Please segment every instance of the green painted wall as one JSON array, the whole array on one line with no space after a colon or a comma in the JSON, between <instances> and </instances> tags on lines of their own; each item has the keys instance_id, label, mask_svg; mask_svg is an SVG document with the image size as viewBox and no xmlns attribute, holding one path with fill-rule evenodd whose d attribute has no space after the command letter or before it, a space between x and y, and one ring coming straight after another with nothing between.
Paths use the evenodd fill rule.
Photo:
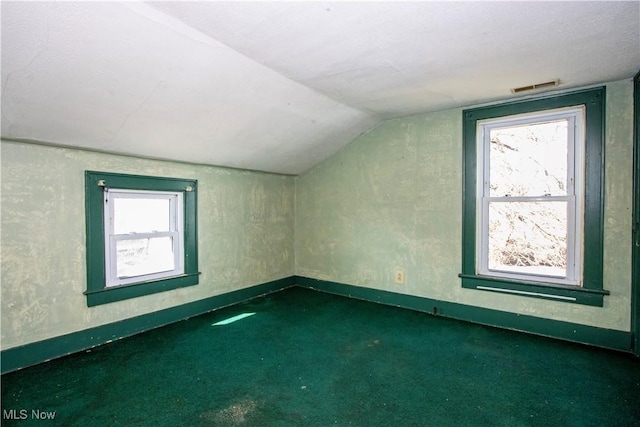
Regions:
<instances>
[{"instance_id":1,"label":"green painted wall","mask_svg":"<svg viewBox=\"0 0 640 427\"><path fill-rule=\"evenodd\" d=\"M633 82L624 81L607 84L607 117L605 209L605 288L611 292L602 308L463 289L457 276L461 265L462 108L385 121L300 178L152 160L6 141L1 143L1 258L0 345L2 350L192 302L277 279L297 275L458 303L623 331L630 331ZM103 171L199 179L199 256L201 275L200 285L90 308L85 305L85 244L83 171L88 169ZM395 285L392 274L397 267L406 270L406 284Z\"/></svg>"},{"instance_id":2,"label":"green painted wall","mask_svg":"<svg viewBox=\"0 0 640 427\"><path fill-rule=\"evenodd\" d=\"M632 81L622 81L607 84L605 199L605 288L611 292L601 308L461 288L458 276L461 267L462 185L462 108L385 121L297 180L295 246L297 275L499 310L624 331L630 331L631 259L632 142ZM406 271L406 284L395 284L393 274L396 267Z\"/></svg>"},{"instance_id":3,"label":"green painted wall","mask_svg":"<svg viewBox=\"0 0 640 427\"><path fill-rule=\"evenodd\" d=\"M1 340L1 349L6 349L187 303L242 288L294 275L294 177L126 157L77 150L3 141L1 145ZM83 293L86 289L85 246L84 174L87 169L101 171L186 178L199 180L198 215L200 285L89 308Z\"/></svg>"}]
</instances>

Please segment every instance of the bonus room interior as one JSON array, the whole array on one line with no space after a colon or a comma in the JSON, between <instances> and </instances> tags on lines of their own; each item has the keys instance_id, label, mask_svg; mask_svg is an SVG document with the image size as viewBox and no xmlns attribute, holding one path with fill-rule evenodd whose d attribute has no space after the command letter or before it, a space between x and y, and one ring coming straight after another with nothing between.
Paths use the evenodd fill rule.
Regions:
<instances>
[{"instance_id":1,"label":"bonus room interior","mask_svg":"<svg viewBox=\"0 0 640 427\"><path fill-rule=\"evenodd\" d=\"M2 2L1 289L2 423L36 423L48 414L64 425L229 425L468 424L505 425L570 424L634 425L640 417L640 338L638 116L640 109L640 3L630 2L17 2ZM116 394L127 404L103 403Z\"/></svg>"}]
</instances>

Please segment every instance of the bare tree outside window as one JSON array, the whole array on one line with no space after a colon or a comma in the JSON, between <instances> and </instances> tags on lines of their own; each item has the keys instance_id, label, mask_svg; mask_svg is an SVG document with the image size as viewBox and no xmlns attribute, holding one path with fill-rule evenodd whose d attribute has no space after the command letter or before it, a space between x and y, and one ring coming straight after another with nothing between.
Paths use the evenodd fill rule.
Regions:
<instances>
[{"instance_id":1,"label":"bare tree outside window","mask_svg":"<svg viewBox=\"0 0 640 427\"><path fill-rule=\"evenodd\" d=\"M566 276L568 235L568 203L552 196L567 196L569 173L567 169L569 152L568 135L568 120L562 120L493 129L490 134L489 162L490 166L489 193L488 268L492 270L560 277Z\"/></svg>"},{"instance_id":2,"label":"bare tree outside window","mask_svg":"<svg viewBox=\"0 0 640 427\"><path fill-rule=\"evenodd\" d=\"M463 182L462 271L459 276L463 288L579 304L602 306L607 291L603 289L603 216L602 207L605 101L605 87L463 110Z\"/></svg>"}]
</instances>

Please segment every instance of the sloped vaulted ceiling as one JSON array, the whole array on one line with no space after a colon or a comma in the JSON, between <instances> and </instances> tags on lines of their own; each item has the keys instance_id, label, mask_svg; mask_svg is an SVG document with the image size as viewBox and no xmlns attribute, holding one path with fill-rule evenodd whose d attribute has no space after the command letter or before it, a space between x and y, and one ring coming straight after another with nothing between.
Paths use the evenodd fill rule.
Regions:
<instances>
[{"instance_id":1,"label":"sloped vaulted ceiling","mask_svg":"<svg viewBox=\"0 0 640 427\"><path fill-rule=\"evenodd\" d=\"M559 78L563 89L631 77L640 69L640 2L127 2L1 2L2 19L2 136L113 152L291 174L301 174L383 119L510 98L510 88Z\"/></svg>"}]
</instances>

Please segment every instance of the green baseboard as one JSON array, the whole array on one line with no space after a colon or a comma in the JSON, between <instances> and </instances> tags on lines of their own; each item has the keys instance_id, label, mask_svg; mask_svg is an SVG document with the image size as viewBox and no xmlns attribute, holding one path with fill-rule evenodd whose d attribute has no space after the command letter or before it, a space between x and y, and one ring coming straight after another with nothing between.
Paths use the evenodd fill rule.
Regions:
<instances>
[{"instance_id":1,"label":"green baseboard","mask_svg":"<svg viewBox=\"0 0 640 427\"><path fill-rule=\"evenodd\" d=\"M308 288L357 299L410 309L445 317L513 330L590 345L626 352L632 352L632 333L628 332L601 328L579 324L501 311L426 298L321 280L296 276L296 285Z\"/></svg>"},{"instance_id":2,"label":"green baseboard","mask_svg":"<svg viewBox=\"0 0 640 427\"><path fill-rule=\"evenodd\" d=\"M218 309L245 301L262 295L278 291L295 285L295 275L285 278L215 296L201 300L108 324L4 350L1 353L1 373L3 374L94 347L116 340L143 332Z\"/></svg>"},{"instance_id":3,"label":"green baseboard","mask_svg":"<svg viewBox=\"0 0 640 427\"><path fill-rule=\"evenodd\" d=\"M410 309L450 318L519 331L626 352L632 352L632 333L628 332L606 329L512 313L409 295L298 276L292 276L262 284L128 319L4 350L0 353L2 374L10 372L110 342L241 302L263 295L285 289L292 286L298 286L357 299Z\"/></svg>"}]
</instances>

